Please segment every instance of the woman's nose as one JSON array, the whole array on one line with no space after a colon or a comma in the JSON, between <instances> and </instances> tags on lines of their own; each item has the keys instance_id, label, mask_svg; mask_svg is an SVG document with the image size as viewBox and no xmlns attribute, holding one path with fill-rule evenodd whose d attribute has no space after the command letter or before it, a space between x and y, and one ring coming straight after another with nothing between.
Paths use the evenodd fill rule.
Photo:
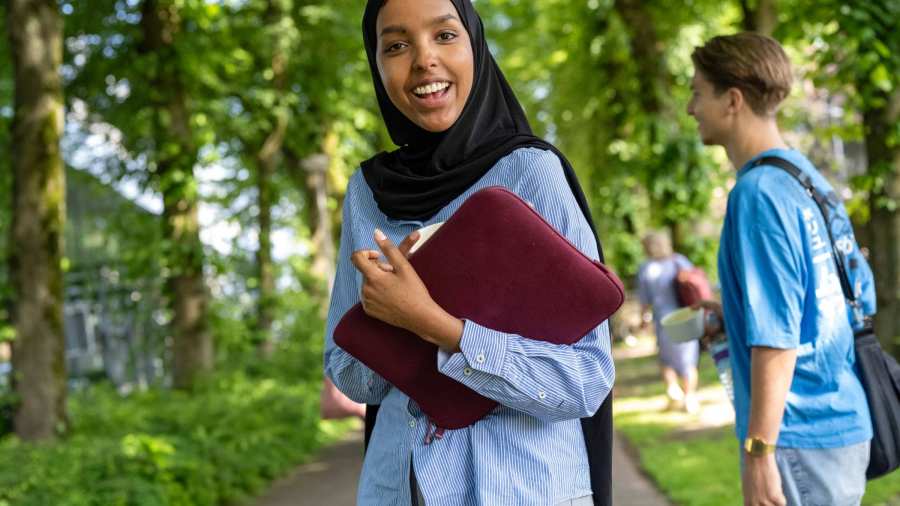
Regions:
<instances>
[{"instance_id":1,"label":"woman's nose","mask_svg":"<svg viewBox=\"0 0 900 506\"><path fill-rule=\"evenodd\" d=\"M414 69L419 70L426 70L437 65L437 53L431 45L426 44L421 46L416 52L413 62Z\"/></svg>"}]
</instances>

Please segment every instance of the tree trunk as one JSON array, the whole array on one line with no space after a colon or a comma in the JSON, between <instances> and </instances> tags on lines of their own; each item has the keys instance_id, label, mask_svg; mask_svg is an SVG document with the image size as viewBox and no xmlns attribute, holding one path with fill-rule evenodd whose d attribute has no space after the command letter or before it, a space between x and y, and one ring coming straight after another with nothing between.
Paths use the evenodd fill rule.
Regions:
<instances>
[{"instance_id":1,"label":"tree trunk","mask_svg":"<svg viewBox=\"0 0 900 506\"><path fill-rule=\"evenodd\" d=\"M865 142L870 175L875 175L883 179L883 186L871 195L869 201L870 209L869 236L871 240L870 259L876 286L878 311L875 321L875 330L885 348L900 356L900 263L900 215L897 208L900 204L900 147L896 144L891 145L890 138L900 120L900 90L894 90L892 97L884 96L885 107L864 111Z\"/></svg>"},{"instance_id":2,"label":"tree trunk","mask_svg":"<svg viewBox=\"0 0 900 506\"><path fill-rule=\"evenodd\" d=\"M304 167L307 174L306 183L310 214L310 223L313 227L312 241L315 258L312 264L312 273L325 280L328 284L328 294L330 295L336 270L337 249L335 245L336 221L328 206L329 188L329 174L332 167L331 162L339 156L338 150L339 138L337 134L333 129L329 128L323 139L322 148L323 158L317 163L308 160Z\"/></svg>"},{"instance_id":3,"label":"tree trunk","mask_svg":"<svg viewBox=\"0 0 900 506\"><path fill-rule=\"evenodd\" d=\"M155 135L158 147L156 154L156 173L164 203L164 237L169 246L166 253L169 272L167 286L172 303L174 316L171 329L173 336L173 385L180 389L192 389L197 376L213 369L213 343L207 323L208 294L203 276L203 250L199 234L197 186L193 170L197 155L190 124L190 117L187 94L180 79L177 54L174 42L179 30L180 20L177 4L170 0L146 0L143 6L141 23L144 39L141 50L156 53L158 60L153 85L159 94L159 102L156 106Z\"/></svg>"},{"instance_id":4,"label":"tree trunk","mask_svg":"<svg viewBox=\"0 0 900 506\"><path fill-rule=\"evenodd\" d=\"M288 161L287 166L295 186L304 196L304 207L303 212L304 220L311 232L310 249L313 257L310 269L310 274L327 284L328 290L315 294L324 300L329 296L334 276L336 251L333 232L335 228L333 224L331 212L328 207L328 171L333 151L328 151L329 139L336 140L334 134L328 132L324 143L325 153L319 153L300 158L297 153L290 150L286 151ZM323 304L323 315L327 313L327 304ZM319 287L309 287L316 291Z\"/></svg>"},{"instance_id":5,"label":"tree trunk","mask_svg":"<svg viewBox=\"0 0 900 506\"><path fill-rule=\"evenodd\" d=\"M671 83L670 75L666 65L664 46L658 34L653 16L645 3L638 0L616 0L615 9L622 18L629 33L630 48L638 69L636 78L641 82L641 91L638 97L639 104L649 122L647 126L647 144L651 149L656 145L665 141L667 132L660 131L660 125L673 116L669 103ZM678 225L675 221L663 218L662 223L669 231L674 251L682 251L681 236ZM650 195L652 205L658 214L664 214L663 210L670 206L675 197L667 192L662 195ZM662 163L654 163L647 171L648 180L652 180L657 172L668 170ZM648 181L645 187L652 188Z\"/></svg>"},{"instance_id":6,"label":"tree trunk","mask_svg":"<svg viewBox=\"0 0 900 506\"><path fill-rule=\"evenodd\" d=\"M13 205L11 236L10 273L14 290L12 320L16 334L12 355L14 388L20 399L14 417L15 433L25 440L49 439L66 426L66 391L65 344L63 324L63 233L65 221L65 174L59 146L64 120L62 87L59 72L62 59L63 22L55 0L10 0L8 15L8 26L15 79L15 113L12 126Z\"/></svg>"},{"instance_id":7,"label":"tree trunk","mask_svg":"<svg viewBox=\"0 0 900 506\"><path fill-rule=\"evenodd\" d=\"M335 258L337 253L332 236L332 222L328 207L327 172L334 153L326 147L325 154L316 155L305 160L303 167L306 173L305 184L307 195L306 203L308 210L309 222L312 232L312 249L314 257L311 267L311 273L328 283L330 292L335 272ZM329 144L329 139L336 140L336 136L332 132L326 136L325 145Z\"/></svg>"},{"instance_id":8,"label":"tree trunk","mask_svg":"<svg viewBox=\"0 0 900 506\"><path fill-rule=\"evenodd\" d=\"M758 0L751 6L749 0L741 0L740 4L743 13L742 28L746 31L751 31L770 36L772 35L777 25L777 0Z\"/></svg>"},{"instance_id":9,"label":"tree trunk","mask_svg":"<svg viewBox=\"0 0 900 506\"><path fill-rule=\"evenodd\" d=\"M660 119L655 117L665 110L666 99L670 85L669 76L665 61L664 48L658 34L652 14L647 8L646 3L639 0L616 0L615 8L622 18L629 32L629 38L631 50L638 69L637 77L641 83L641 91L638 98L642 108L653 121L654 126ZM651 142L655 141L658 133L651 127Z\"/></svg>"},{"instance_id":10,"label":"tree trunk","mask_svg":"<svg viewBox=\"0 0 900 506\"><path fill-rule=\"evenodd\" d=\"M272 51L269 69L272 73L273 88L278 95L278 101L270 118L272 127L257 154L257 169L259 221L259 249L257 253L258 284L257 331L258 351L264 356L269 356L273 350L271 328L274 320L275 298L275 287L274 272L271 252L272 214L272 206L277 197L272 181L281 154L288 123L288 113L282 102L286 86L286 69L288 54L282 50L285 46L281 30L284 14L278 2L269 0L266 14L267 28L272 34Z\"/></svg>"},{"instance_id":11,"label":"tree trunk","mask_svg":"<svg viewBox=\"0 0 900 506\"><path fill-rule=\"evenodd\" d=\"M273 350L272 343L271 329L274 318L274 281L271 238L272 230L272 192L271 181L274 170L273 160L259 160L257 170L258 210L259 244L257 254L258 297L257 306L256 339L258 351L264 356L269 356Z\"/></svg>"}]
</instances>

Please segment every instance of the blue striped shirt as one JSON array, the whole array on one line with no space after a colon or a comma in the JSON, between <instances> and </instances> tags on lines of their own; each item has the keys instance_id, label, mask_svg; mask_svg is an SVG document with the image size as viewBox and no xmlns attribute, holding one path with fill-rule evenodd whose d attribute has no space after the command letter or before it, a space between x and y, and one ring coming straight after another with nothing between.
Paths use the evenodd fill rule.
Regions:
<instances>
[{"instance_id":1,"label":"blue striped shirt","mask_svg":"<svg viewBox=\"0 0 900 506\"><path fill-rule=\"evenodd\" d=\"M357 503L361 505L407 505L411 503L409 479L411 464L427 504L454 505L550 505L591 494L586 448L579 419L594 414L613 386L614 370L606 321L573 345L556 345L486 328L473 321L465 321L459 353L437 356L439 371L501 404L480 421L463 429L447 430L441 438L424 443L430 424L415 402L333 343L333 330L346 311L358 302L363 277L350 263L350 253L362 249L377 249L372 232L379 227L395 244L420 227L447 220L472 193L487 186L504 186L535 206L536 210L582 252L594 259L598 258L597 243L566 181L560 161L551 151L522 147L501 159L476 183L426 222L389 219L380 211L360 171L351 176L344 204L341 244L326 333L325 372L342 392L355 401L381 405L360 478Z\"/></svg>"}]
</instances>

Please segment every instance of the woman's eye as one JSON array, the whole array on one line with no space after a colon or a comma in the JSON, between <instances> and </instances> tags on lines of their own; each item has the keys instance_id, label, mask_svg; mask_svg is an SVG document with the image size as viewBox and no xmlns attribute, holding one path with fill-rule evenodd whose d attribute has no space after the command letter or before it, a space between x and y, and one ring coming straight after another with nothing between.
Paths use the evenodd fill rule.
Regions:
<instances>
[{"instance_id":1,"label":"woman's eye","mask_svg":"<svg viewBox=\"0 0 900 506\"><path fill-rule=\"evenodd\" d=\"M447 41L455 39L457 36L455 33L451 32L442 32L438 35L438 39L442 41Z\"/></svg>"},{"instance_id":2,"label":"woman's eye","mask_svg":"<svg viewBox=\"0 0 900 506\"><path fill-rule=\"evenodd\" d=\"M399 42L397 42L386 47L384 51L385 53L389 53L397 51L403 48L404 44Z\"/></svg>"}]
</instances>

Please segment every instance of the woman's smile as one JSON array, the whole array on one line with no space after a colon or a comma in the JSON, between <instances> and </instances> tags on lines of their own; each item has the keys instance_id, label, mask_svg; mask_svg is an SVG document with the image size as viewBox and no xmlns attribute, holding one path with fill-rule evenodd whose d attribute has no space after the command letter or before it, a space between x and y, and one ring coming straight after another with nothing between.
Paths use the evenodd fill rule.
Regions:
<instances>
[{"instance_id":1,"label":"woman's smile","mask_svg":"<svg viewBox=\"0 0 900 506\"><path fill-rule=\"evenodd\" d=\"M415 102L425 109L435 109L444 107L450 102L452 89L452 84L447 81L435 81L417 86L410 92L415 98Z\"/></svg>"},{"instance_id":2,"label":"woman's smile","mask_svg":"<svg viewBox=\"0 0 900 506\"><path fill-rule=\"evenodd\" d=\"M460 20L453 4L447 0L392 0L383 6L378 16L376 30L378 37L377 65L385 90L394 106L411 121L426 131L441 132L450 128L461 115L471 91L474 75L474 56L468 33Z\"/></svg>"}]
</instances>

